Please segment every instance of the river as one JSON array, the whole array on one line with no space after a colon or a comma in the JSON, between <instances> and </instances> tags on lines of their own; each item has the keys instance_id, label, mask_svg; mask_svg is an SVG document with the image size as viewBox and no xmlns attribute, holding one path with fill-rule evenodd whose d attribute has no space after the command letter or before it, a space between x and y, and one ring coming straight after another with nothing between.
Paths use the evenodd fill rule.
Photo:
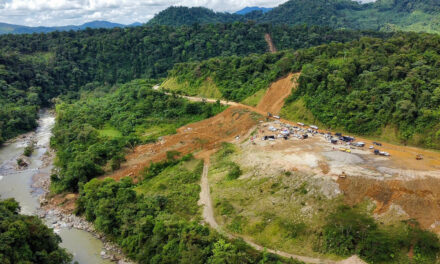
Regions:
<instances>
[{"instance_id":1,"label":"river","mask_svg":"<svg viewBox=\"0 0 440 264\"><path fill-rule=\"evenodd\" d=\"M20 203L21 209L21 213L31 215L36 215L40 207L39 202L39 196L43 194L43 190L32 187L33 181L33 177L37 174L44 174L49 177L52 167L51 162L44 162L45 153L48 151L51 132L55 122L54 115L46 111L41 111L39 115L38 127L34 133L27 134L26 137L19 137L15 141L6 144L0 148L0 196L2 199L9 198L14 198ZM108 264L113 262L102 259L100 255L104 245L102 241L96 238L91 234L82 230L62 226L57 231L63 241L61 245L74 255L74 260L81 264ZM32 137L36 143L35 150L29 159L29 165L24 169L17 168L17 159L22 153ZM53 229L53 223L46 219L46 224Z\"/></svg>"}]
</instances>

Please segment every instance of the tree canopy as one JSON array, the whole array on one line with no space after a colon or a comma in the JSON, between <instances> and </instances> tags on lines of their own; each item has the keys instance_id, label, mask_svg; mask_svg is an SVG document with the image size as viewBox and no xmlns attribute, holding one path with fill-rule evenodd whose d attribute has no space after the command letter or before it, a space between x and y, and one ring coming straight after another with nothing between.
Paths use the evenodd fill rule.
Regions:
<instances>
[{"instance_id":1,"label":"tree canopy","mask_svg":"<svg viewBox=\"0 0 440 264\"><path fill-rule=\"evenodd\" d=\"M59 243L61 242L61 238L50 229L36 216L27 216L19 214L20 208L19 204L13 199L7 199L5 200L0 200L0 262L5 264L24 263L47 264L66 264L71 263L72 257L66 250L59 247Z\"/></svg>"}]
</instances>

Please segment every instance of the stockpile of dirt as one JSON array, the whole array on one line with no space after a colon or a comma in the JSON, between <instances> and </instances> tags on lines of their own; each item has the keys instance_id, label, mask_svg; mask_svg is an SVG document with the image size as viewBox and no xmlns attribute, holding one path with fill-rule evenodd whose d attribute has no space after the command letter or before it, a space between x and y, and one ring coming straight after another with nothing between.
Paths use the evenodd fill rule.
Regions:
<instances>
[{"instance_id":1,"label":"stockpile of dirt","mask_svg":"<svg viewBox=\"0 0 440 264\"><path fill-rule=\"evenodd\" d=\"M139 176L140 172L152 162L157 162L165 159L167 151L179 151L183 155L197 151L208 151L220 147L221 143L232 141L238 136L242 137L248 133L258 122L263 117L245 108L236 106L228 108L223 112L211 118L179 128L176 134L163 137L160 141L151 144L143 145L136 147L133 153L129 153L126 157L127 162L122 165L120 169L109 175L103 177L111 177L118 180L124 177L129 176L135 179Z\"/></svg>"},{"instance_id":2,"label":"stockpile of dirt","mask_svg":"<svg viewBox=\"0 0 440 264\"><path fill-rule=\"evenodd\" d=\"M372 199L376 202L375 214L380 215L386 213L392 205L396 205L400 206L410 219L416 219L420 224L422 228L431 229L439 234L440 230L440 223L438 223L440 212L440 179L434 178L425 178L406 181L398 180L377 180L360 177L346 177L338 180L340 188L345 193L345 200L348 204L353 205L363 201L366 196Z\"/></svg>"},{"instance_id":3,"label":"stockpile of dirt","mask_svg":"<svg viewBox=\"0 0 440 264\"><path fill-rule=\"evenodd\" d=\"M257 106L258 110L271 113L277 115L280 111L284 104L285 99L291 94L292 89L297 87L297 81L301 73L296 73L294 74L292 73L287 76L273 83L268 90L263 98Z\"/></svg>"}]
</instances>

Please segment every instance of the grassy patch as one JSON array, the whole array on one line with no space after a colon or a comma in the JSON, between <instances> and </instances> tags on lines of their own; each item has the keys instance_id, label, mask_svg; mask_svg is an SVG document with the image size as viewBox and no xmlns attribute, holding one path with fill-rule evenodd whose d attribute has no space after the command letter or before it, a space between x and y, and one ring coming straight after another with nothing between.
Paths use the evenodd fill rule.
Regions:
<instances>
[{"instance_id":1,"label":"grassy patch","mask_svg":"<svg viewBox=\"0 0 440 264\"><path fill-rule=\"evenodd\" d=\"M266 91L265 89L261 89L254 94L248 97L242 101L242 103L251 106L257 106L259 102L260 102L264 95L265 95Z\"/></svg>"},{"instance_id":2,"label":"grassy patch","mask_svg":"<svg viewBox=\"0 0 440 264\"><path fill-rule=\"evenodd\" d=\"M177 78L168 78L161 84L161 88L172 91L189 91L190 89L190 85L189 87L188 82L180 82L180 84L177 80Z\"/></svg>"},{"instance_id":3,"label":"grassy patch","mask_svg":"<svg viewBox=\"0 0 440 264\"><path fill-rule=\"evenodd\" d=\"M312 124L317 125L321 127L324 127L322 123L318 122L318 121L314 116L311 111L307 109L303 100L304 99L299 99L295 101L290 103L286 103L282 109L281 110L280 115L284 118L288 120L293 121L303 122L307 124Z\"/></svg>"},{"instance_id":4,"label":"grassy patch","mask_svg":"<svg viewBox=\"0 0 440 264\"><path fill-rule=\"evenodd\" d=\"M107 124L101 129L97 130L100 136L107 137L112 139L113 138L117 138L122 136L122 133L108 124Z\"/></svg>"},{"instance_id":5,"label":"grassy patch","mask_svg":"<svg viewBox=\"0 0 440 264\"><path fill-rule=\"evenodd\" d=\"M198 91L197 95L202 97L211 98L221 99L222 97L221 93L215 83L209 78L208 78L203 82L202 82L198 90Z\"/></svg>"},{"instance_id":6,"label":"grassy patch","mask_svg":"<svg viewBox=\"0 0 440 264\"><path fill-rule=\"evenodd\" d=\"M203 97L208 98L215 98L219 99L222 98L221 93L215 83L209 78L204 79L206 80L201 81L199 80L196 84L190 85L188 81L180 81L176 78L169 78L163 82L161 86L164 89L176 92L181 92L187 95Z\"/></svg>"},{"instance_id":7,"label":"grassy patch","mask_svg":"<svg viewBox=\"0 0 440 264\"><path fill-rule=\"evenodd\" d=\"M143 194L149 196L159 196L163 197L168 201L167 204L168 209L189 220L197 216L199 209L197 202L199 198L200 187L198 183L200 179L203 167L203 162L192 158L191 159L179 162L175 165L166 168L153 177L147 179L134 189L139 194Z\"/></svg>"},{"instance_id":8,"label":"grassy patch","mask_svg":"<svg viewBox=\"0 0 440 264\"><path fill-rule=\"evenodd\" d=\"M137 132L142 140L148 142L146 141L151 141L156 140L160 137L166 135L175 134L177 128L176 124L168 123L162 123L147 128L141 127L139 128Z\"/></svg>"}]
</instances>

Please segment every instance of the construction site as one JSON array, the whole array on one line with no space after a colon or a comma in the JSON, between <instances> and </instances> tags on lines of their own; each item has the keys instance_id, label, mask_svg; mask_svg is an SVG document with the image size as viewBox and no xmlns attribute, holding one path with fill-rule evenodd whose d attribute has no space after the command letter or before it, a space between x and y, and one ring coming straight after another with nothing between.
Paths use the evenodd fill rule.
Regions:
<instances>
[{"instance_id":1,"label":"construction site","mask_svg":"<svg viewBox=\"0 0 440 264\"><path fill-rule=\"evenodd\" d=\"M287 219L293 215L287 212L295 212L295 218L307 223L314 216L325 217L326 209L332 208L328 203L343 203L348 205L365 204L377 220L384 224L405 220L414 219L425 229L440 233L440 153L413 147L395 145L352 136L334 131L320 130L316 125L300 123L296 120L285 120L279 115L285 100L296 86L299 73L286 76L271 85L257 107L253 107L233 102L220 102L230 106L225 111L211 118L179 128L176 134L161 137L157 142L139 146L126 155L126 161L119 170L102 176L118 180L124 177L140 178L143 170L153 162L164 160L168 151L177 151L183 155L193 153L196 158L205 159L206 175L202 176L202 193L200 202L205 222L220 231L233 236L239 236L255 246L275 247L286 254L292 253L314 256L309 250L301 250L301 247L307 247L309 242L292 247L282 239L275 229L262 228L259 233L256 227L269 212L282 214L281 219ZM215 154L225 142L233 144L237 150L230 158L243 172L236 185L226 185L220 180L226 173L216 165ZM245 231L236 232L227 227L236 217L244 217L248 223ZM225 199L238 211L229 218L220 214L220 208ZM295 199L295 192L303 187L308 195ZM217 101L204 98L186 97L188 100L212 102ZM270 243L264 243L267 239L265 232L271 232ZM264 188L272 188L268 195ZM255 192L267 194L258 196ZM252 199L253 195L261 200ZM311 263L322 263L314 260Z\"/></svg>"}]
</instances>

